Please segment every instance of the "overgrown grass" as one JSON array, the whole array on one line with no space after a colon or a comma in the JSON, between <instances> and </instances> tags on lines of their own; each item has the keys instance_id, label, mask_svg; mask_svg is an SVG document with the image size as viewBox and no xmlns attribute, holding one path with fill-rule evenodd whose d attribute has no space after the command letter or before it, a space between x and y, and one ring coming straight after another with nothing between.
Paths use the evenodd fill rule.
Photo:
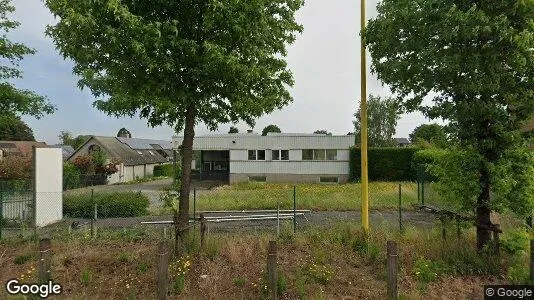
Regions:
<instances>
[{"instance_id":1,"label":"overgrown grass","mask_svg":"<svg viewBox=\"0 0 534 300\"><path fill-rule=\"evenodd\" d=\"M293 184L249 182L220 187L210 191L202 192L197 195L196 210L235 210L258 209L276 209L279 202L281 209L291 209L293 205ZM296 197L296 204L298 209L308 209L320 211L336 211L359 210L361 206L361 185L357 183L349 183L347 184L297 184L295 193ZM395 183L391 182L372 182L369 186L370 207L377 209L388 209L398 207L399 197L399 184L401 184L402 204L404 208L410 208L417 203L417 184L410 182ZM192 201L190 207L194 207Z\"/></svg>"},{"instance_id":2,"label":"overgrown grass","mask_svg":"<svg viewBox=\"0 0 534 300\"><path fill-rule=\"evenodd\" d=\"M198 227L185 241L186 257L174 261L169 273L173 294L185 298L201 298L205 295L216 295L222 298L261 298L263 294L268 240L278 239L279 293L281 298L288 299L321 297L327 299L349 296L356 299L386 297L385 284L386 240L396 240L399 252L399 290L403 294L425 299L434 289L449 293L443 298L468 298L482 291L482 285L494 283L497 278L503 283L525 283L528 278L527 248L533 233L521 228L507 229L502 237L501 255L497 257L490 253L476 253L474 228L467 230L458 238L452 234L443 241L439 227L433 230L407 227L402 235L385 224L372 224L370 234L364 234L357 223L334 223L330 226L309 228L293 234L291 227L283 227L279 238L272 233L207 233L203 249L199 245ZM162 234L160 229L137 228L124 230L100 230L98 239L92 239L82 234L71 233L52 237L53 252L52 273L54 280L63 285L66 291L64 296L77 299L89 296L96 298L149 299L154 297L157 288L154 282L156 249ZM0 281L27 273L34 263L25 256L36 252L37 240L18 242L0 241L0 254L5 253L0 260ZM457 279L461 286L450 285L450 278Z\"/></svg>"}]
</instances>

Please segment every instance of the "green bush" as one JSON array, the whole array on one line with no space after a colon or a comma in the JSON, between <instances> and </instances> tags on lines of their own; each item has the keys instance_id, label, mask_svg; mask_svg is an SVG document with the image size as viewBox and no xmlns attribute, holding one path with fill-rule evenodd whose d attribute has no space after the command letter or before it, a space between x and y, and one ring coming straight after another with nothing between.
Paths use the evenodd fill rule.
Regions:
<instances>
[{"instance_id":1,"label":"green bush","mask_svg":"<svg viewBox=\"0 0 534 300\"><path fill-rule=\"evenodd\" d=\"M65 190L74 189L80 187L81 187L80 177L81 173L77 167L71 162L65 162L63 166L63 189Z\"/></svg>"},{"instance_id":2,"label":"green bush","mask_svg":"<svg viewBox=\"0 0 534 300\"><path fill-rule=\"evenodd\" d=\"M153 176L155 177L159 177L164 176L173 178L174 174L176 173L177 178L179 178L181 173L181 168L179 163L176 164L176 172L175 172L174 168L174 164L171 163L167 164L158 165L154 167Z\"/></svg>"},{"instance_id":3,"label":"green bush","mask_svg":"<svg viewBox=\"0 0 534 300\"><path fill-rule=\"evenodd\" d=\"M403 148L389 147L382 148L368 148L368 174L369 180L384 181L410 181L416 179L415 174L412 169L412 159L414 155L419 149L410 147ZM349 166L350 170L350 180L359 180L361 172L361 148L352 147L350 150Z\"/></svg>"},{"instance_id":4,"label":"green bush","mask_svg":"<svg viewBox=\"0 0 534 300\"><path fill-rule=\"evenodd\" d=\"M76 218L93 218L94 205L96 202L98 209L98 217L106 218L113 217L131 217L147 215L148 213L149 201L148 197L140 192L116 192L114 193L94 193L94 199L92 202L90 193L68 195L64 197L63 206L64 214L69 217Z\"/></svg>"},{"instance_id":5,"label":"green bush","mask_svg":"<svg viewBox=\"0 0 534 300\"><path fill-rule=\"evenodd\" d=\"M426 149L417 151L413 156L412 161L412 173L416 174L417 178L421 178L424 174L424 180L428 182L434 182L438 179L435 175L431 174L428 170L428 165L434 165L447 154L447 150L435 148ZM423 169L425 173L422 173Z\"/></svg>"}]
</instances>

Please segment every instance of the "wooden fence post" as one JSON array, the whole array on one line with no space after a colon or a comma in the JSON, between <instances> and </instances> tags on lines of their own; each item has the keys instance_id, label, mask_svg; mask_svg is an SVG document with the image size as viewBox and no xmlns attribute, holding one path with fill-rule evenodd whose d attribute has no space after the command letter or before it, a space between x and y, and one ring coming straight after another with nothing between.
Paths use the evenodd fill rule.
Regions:
<instances>
[{"instance_id":1,"label":"wooden fence post","mask_svg":"<svg viewBox=\"0 0 534 300\"><path fill-rule=\"evenodd\" d=\"M267 285L270 299L278 299L277 290L277 246L276 241L269 241L269 244L267 260Z\"/></svg>"},{"instance_id":2,"label":"wooden fence post","mask_svg":"<svg viewBox=\"0 0 534 300\"><path fill-rule=\"evenodd\" d=\"M500 240L499 242L500 225L498 224L494 224L493 232L494 246L494 253L497 255L499 255L500 251Z\"/></svg>"},{"instance_id":3,"label":"wooden fence post","mask_svg":"<svg viewBox=\"0 0 534 300\"><path fill-rule=\"evenodd\" d=\"M161 241L158 247L157 258L157 296L158 300L163 300L167 299L169 281L168 280L169 256L169 247L167 241Z\"/></svg>"},{"instance_id":4,"label":"wooden fence post","mask_svg":"<svg viewBox=\"0 0 534 300\"><path fill-rule=\"evenodd\" d=\"M387 300L394 300L398 299L397 280L398 264L397 245L395 241L387 241Z\"/></svg>"},{"instance_id":5,"label":"wooden fence post","mask_svg":"<svg viewBox=\"0 0 534 300\"><path fill-rule=\"evenodd\" d=\"M203 213L201 213L200 216L200 222L201 222L200 226L200 230L201 240L200 239L201 249L205 248L204 247L205 241L206 221L205 218L205 214Z\"/></svg>"},{"instance_id":6,"label":"wooden fence post","mask_svg":"<svg viewBox=\"0 0 534 300\"><path fill-rule=\"evenodd\" d=\"M48 238L44 238L39 241L39 252L38 271L39 283L46 283L50 280L51 276L50 272L51 250L51 240Z\"/></svg>"}]
</instances>

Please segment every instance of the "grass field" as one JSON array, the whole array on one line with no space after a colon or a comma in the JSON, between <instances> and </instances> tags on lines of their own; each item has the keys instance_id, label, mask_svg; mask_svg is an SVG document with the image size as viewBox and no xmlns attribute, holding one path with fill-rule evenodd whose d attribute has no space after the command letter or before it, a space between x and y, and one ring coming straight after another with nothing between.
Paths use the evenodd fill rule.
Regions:
<instances>
[{"instance_id":1,"label":"grass field","mask_svg":"<svg viewBox=\"0 0 534 300\"><path fill-rule=\"evenodd\" d=\"M196 196L196 210L235 210L258 209L276 209L278 202L281 209L291 209L293 205L293 184L268 183L242 183L217 188L213 190L203 192ZM349 183L347 184L297 184L295 192L297 209L308 209L320 211L338 211L361 210L361 183ZM417 203L417 184L412 182L372 182L369 186L370 209L392 209L398 207L399 199L399 183L402 189L401 196L403 208L412 208L412 205Z\"/></svg>"}]
</instances>

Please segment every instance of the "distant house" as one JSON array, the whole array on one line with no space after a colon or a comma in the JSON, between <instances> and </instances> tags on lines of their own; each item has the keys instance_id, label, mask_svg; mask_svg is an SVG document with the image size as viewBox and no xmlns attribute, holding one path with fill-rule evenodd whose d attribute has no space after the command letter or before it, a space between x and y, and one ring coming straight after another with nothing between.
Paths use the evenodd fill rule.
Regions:
<instances>
[{"instance_id":1,"label":"distant house","mask_svg":"<svg viewBox=\"0 0 534 300\"><path fill-rule=\"evenodd\" d=\"M103 150L109 160L115 159L121 162L118 168L118 172L108 177L108 184L131 181L137 178L141 178L153 175L154 166L172 161L173 155L172 145L170 141L145 139L134 138L118 137L92 136L67 159L73 162L77 157L90 154L94 151Z\"/></svg>"},{"instance_id":2,"label":"distant house","mask_svg":"<svg viewBox=\"0 0 534 300\"><path fill-rule=\"evenodd\" d=\"M232 183L251 181L284 182L347 182L349 175L349 148L354 145L354 136L347 135L339 136L319 134L304 134L268 133L265 137L251 132L240 134L224 134L200 136L194 138L193 149L195 153L195 160L192 167L195 171L195 177L200 180L211 179L223 180ZM173 143L176 148L182 143L183 137L173 137Z\"/></svg>"},{"instance_id":3,"label":"distant house","mask_svg":"<svg viewBox=\"0 0 534 300\"><path fill-rule=\"evenodd\" d=\"M409 140L406 138L394 138L395 142L398 147L405 147L410 145L411 144Z\"/></svg>"},{"instance_id":4,"label":"distant house","mask_svg":"<svg viewBox=\"0 0 534 300\"><path fill-rule=\"evenodd\" d=\"M62 153L63 159L64 161L68 159L75 151L73 147L69 145L52 145L49 147L54 148L60 148L62 149Z\"/></svg>"},{"instance_id":5,"label":"distant house","mask_svg":"<svg viewBox=\"0 0 534 300\"><path fill-rule=\"evenodd\" d=\"M11 156L30 158L31 159L33 155L33 147L48 147L45 142L25 141L0 141L0 159Z\"/></svg>"}]
</instances>

